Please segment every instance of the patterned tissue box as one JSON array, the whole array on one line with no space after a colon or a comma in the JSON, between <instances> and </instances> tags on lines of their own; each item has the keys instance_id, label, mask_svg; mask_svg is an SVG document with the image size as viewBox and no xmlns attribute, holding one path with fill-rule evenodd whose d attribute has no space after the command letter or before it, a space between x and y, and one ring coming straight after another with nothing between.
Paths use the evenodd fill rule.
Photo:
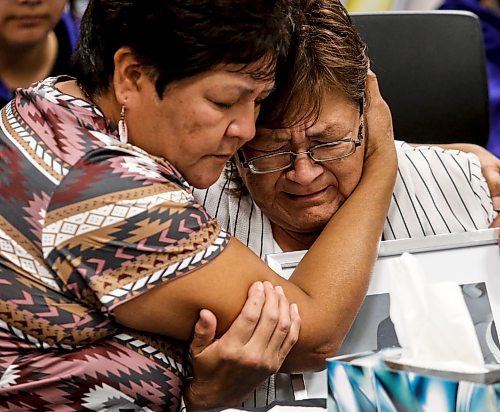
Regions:
<instances>
[{"instance_id":1,"label":"patterned tissue box","mask_svg":"<svg viewBox=\"0 0 500 412\"><path fill-rule=\"evenodd\" d=\"M500 365L487 365L489 371L483 374L467 374L418 368L395 363L401 353L398 347L375 352L366 352L327 359L328 398L327 403L328 412L368 412L372 411L391 412L395 411L421 412L496 412L500 411Z\"/></svg>"}]
</instances>

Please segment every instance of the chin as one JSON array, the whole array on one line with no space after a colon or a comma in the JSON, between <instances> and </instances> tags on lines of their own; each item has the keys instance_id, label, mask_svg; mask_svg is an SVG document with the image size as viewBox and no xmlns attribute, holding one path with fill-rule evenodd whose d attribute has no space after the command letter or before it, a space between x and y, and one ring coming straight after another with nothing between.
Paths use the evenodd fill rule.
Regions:
<instances>
[{"instance_id":1,"label":"chin","mask_svg":"<svg viewBox=\"0 0 500 412\"><path fill-rule=\"evenodd\" d=\"M201 178L203 179L187 179L188 183L192 186L197 189L207 189L217 181L217 179L214 179L208 180L205 178Z\"/></svg>"},{"instance_id":2,"label":"chin","mask_svg":"<svg viewBox=\"0 0 500 412\"><path fill-rule=\"evenodd\" d=\"M310 215L305 216L301 216L297 216L290 222L286 222L286 226L296 232L301 233L306 233L317 232L322 231L329 221L331 216L325 217L326 216Z\"/></svg>"},{"instance_id":3,"label":"chin","mask_svg":"<svg viewBox=\"0 0 500 412\"><path fill-rule=\"evenodd\" d=\"M291 222L297 232L312 232L321 231L328 223L332 217L337 211L338 207L334 208L330 208L329 210L314 210L314 208L308 210L291 217L292 217Z\"/></svg>"},{"instance_id":4,"label":"chin","mask_svg":"<svg viewBox=\"0 0 500 412\"><path fill-rule=\"evenodd\" d=\"M189 174L186 174L185 177L189 184L198 189L205 189L211 186L217 181L222 171L221 169L219 173L213 172L207 173L200 175L189 176Z\"/></svg>"}]
</instances>

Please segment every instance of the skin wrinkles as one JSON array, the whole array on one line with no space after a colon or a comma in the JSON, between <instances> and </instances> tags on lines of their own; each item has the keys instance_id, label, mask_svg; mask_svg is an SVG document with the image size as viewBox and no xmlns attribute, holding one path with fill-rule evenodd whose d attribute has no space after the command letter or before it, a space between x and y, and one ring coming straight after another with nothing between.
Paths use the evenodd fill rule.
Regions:
<instances>
[{"instance_id":1,"label":"skin wrinkles","mask_svg":"<svg viewBox=\"0 0 500 412\"><path fill-rule=\"evenodd\" d=\"M125 116L128 128L129 142L156 156L168 159L179 171L191 185L202 188L207 187L215 182L232 154L255 136L255 122L259 112L260 101L268 95L274 85L273 80L255 80L245 72L238 72L243 66L225 65L189 78L179 80L168 87L162 99L156 94L154 84L143 68L134 66L133 55L123 50L123 66L130 70L141 71L134 86L124 94ZM265 64L265 59L254 64L257 69Z\"/></svg>"},{"instance_id":2,"label":"skin wrinkles","mask_svg":"<svg viewBox=\"0 0 500 412\"><path fill-rule=\"evenodd\" d=\"M239 172L252 197L265 214L270 219L274 237L284 250L295 250L310 247L331 217L351 194L360 180L363 166L364 142L354 154L345 158L329 162L315 163L306 154L297 157L293 168L263 175L255 175L238 165ZM326 140L336 140L346 138L357 139L358 128L361 121L357 105L342 94L330 92L324 96L321 115L316 123L305 130L297 128L275 131L259 128L255 139L244 147L245 159L270 153L270 148L281 150L306 151L312 145L322 143ZM265 147L265 152L259 151Z\"/></svg>"}]
</instances>

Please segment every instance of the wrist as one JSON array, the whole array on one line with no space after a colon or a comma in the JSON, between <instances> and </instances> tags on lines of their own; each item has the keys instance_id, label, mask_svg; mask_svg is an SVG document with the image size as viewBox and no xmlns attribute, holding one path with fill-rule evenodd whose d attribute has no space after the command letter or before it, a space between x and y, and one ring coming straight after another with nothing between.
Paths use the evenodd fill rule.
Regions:
<instances>
[{"instance_id":1,"label":"wrist","mask_svg":"<svg viewBox=\"0 0 500 412\"><path fill-rule=\"evenodd\" d=\"M397 154L395 146L393 141L389 142L386 142L382 145L377 146L370 154L365 157L363 169L363 175L371 175L384 176L389 179L393 178L395 179L398 165Z\"/></svg>"},{"instance_id":2,"label":"wrist","mask_svg":"<svg viewBox=\"0 0 500 412\"><path fill-rule=\"evenodd\" d=\"M229 408L237 405L239 401L232 402L227 399L231 392L229 387L223 388L213 382L210 383L205 381L201 382L193 379L184 391L183 396L187 411L200 411L217 408Z\"/></svg>"},{"instance_id":3,"label":"wrist","mask_svg":"<svg viewBox=\"0 0 500 412\"><path fill-rule=\"evenodd\" d=\"M187 411L199 411L209 409L211 407L207 401L205 394L201 393L197 387L196 383L193 381L185 388L183 395L184 402L186 406Z\"/></svg>"}]
</instances>

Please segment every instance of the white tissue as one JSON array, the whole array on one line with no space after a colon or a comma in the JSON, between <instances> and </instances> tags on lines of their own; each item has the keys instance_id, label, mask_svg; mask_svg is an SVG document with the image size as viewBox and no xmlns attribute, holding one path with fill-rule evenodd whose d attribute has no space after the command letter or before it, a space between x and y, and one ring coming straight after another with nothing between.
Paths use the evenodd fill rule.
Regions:
<instances>
[{"instance_id":1,"label":"white tissue","mask_svg":"<svg viewBox=\"0 0 500 412\"><path fill-rule=\"evenodd\" d=\"M419 367L465 373L482 373L488 371L485 367L482 353L472 321L459 286L451 282L432 283L427 277L416 258L405 252L396 262L394 269L391 274L390 297L390 316L395 328L402 352L399 362L405 364Z\"/></svg>"}]
</instances>

